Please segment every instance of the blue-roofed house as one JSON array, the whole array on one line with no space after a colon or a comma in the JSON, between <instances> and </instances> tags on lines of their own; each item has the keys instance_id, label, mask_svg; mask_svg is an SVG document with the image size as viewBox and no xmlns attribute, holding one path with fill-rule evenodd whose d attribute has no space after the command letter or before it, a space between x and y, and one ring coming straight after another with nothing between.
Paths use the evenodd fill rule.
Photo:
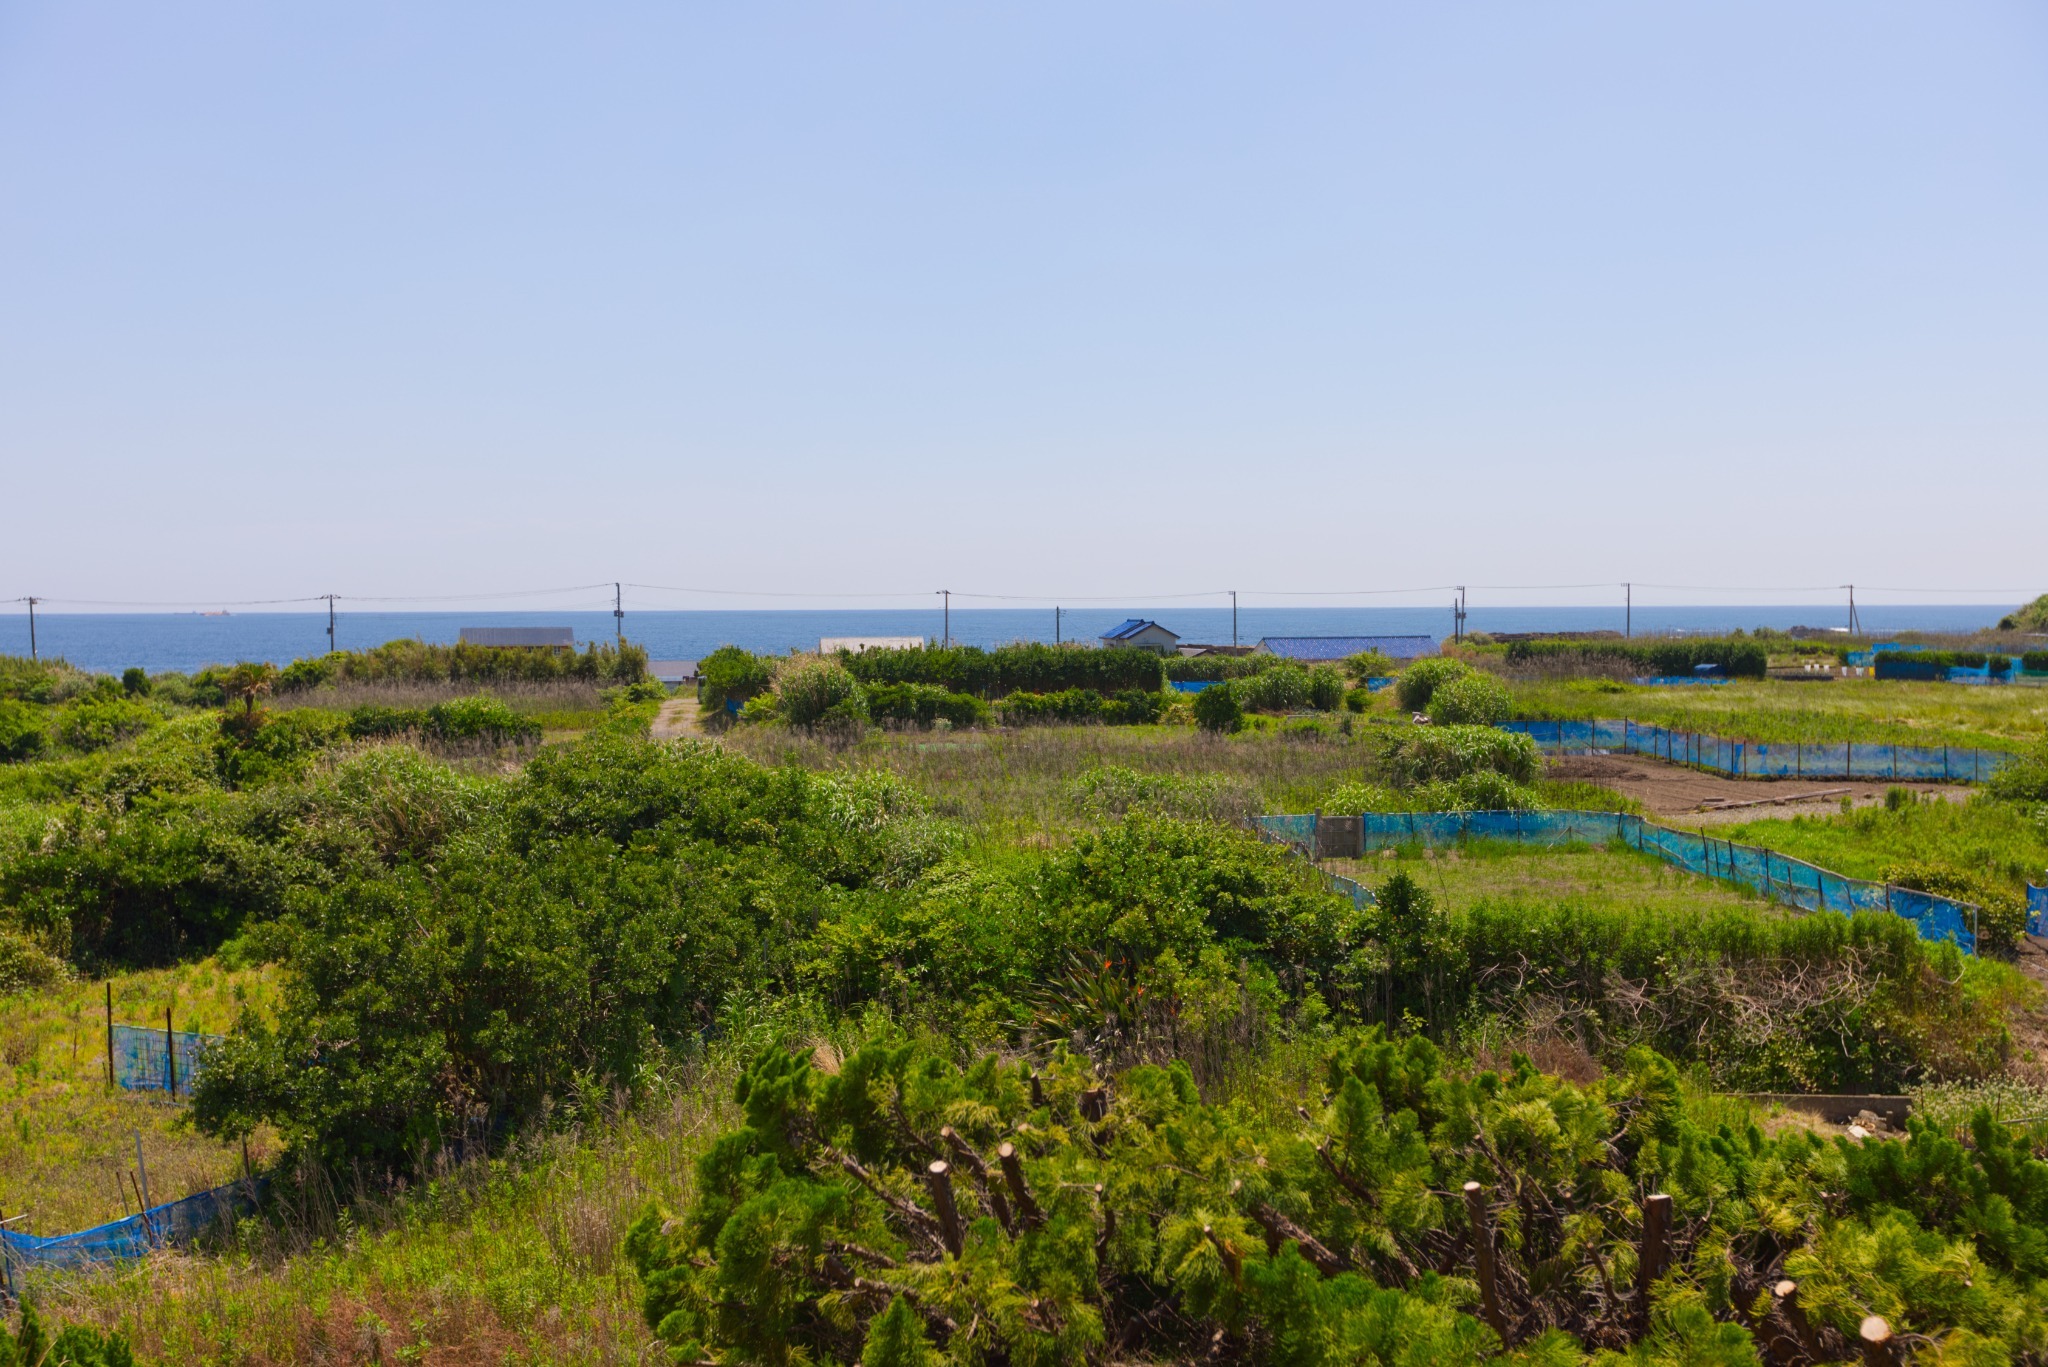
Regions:
<instances>
[{"instance_id":1,"label":"blue-roofed house","mask_svg":"<svg viewBox=\"0 0 2048 1367\"><path fill-rule=\"evenodd\" d=\"M1273 655L1304 663L1335 662L1369 651L1377 651L1396 661L1405 661L1439 653L1436 639L1427 635L1377 635L1373 636L1303 636L1262 638L1254 653Z\"/></svg>"},{"instance_id":2,"label":"blue-roofed house","mask_svg":"<svg viewBox=\"0 0 2048 1367\"><path fill-rule=\"evenodd\" d=\"M1177 650L1179 636L1155 622L1142 619L1129 619L1100 638L1103 647L1132 647L1150 650L1163 655L1174 655Z\"/></svg>"}]
</instances>

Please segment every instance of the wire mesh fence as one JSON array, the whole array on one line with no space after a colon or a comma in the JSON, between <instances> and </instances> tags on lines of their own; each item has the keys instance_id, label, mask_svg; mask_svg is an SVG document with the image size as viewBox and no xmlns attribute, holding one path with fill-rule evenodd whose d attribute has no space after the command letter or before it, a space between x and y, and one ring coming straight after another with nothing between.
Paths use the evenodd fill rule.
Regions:
<instances>
[{"instance_id":1,"label":"wire mesh fence","mask_svg":"<svg viewBox=\"0 0 2048 1367\"><path fill-rule=\"evenodd\" d=\"M2019 757L2009 753L1972 748L1852 742L1755 742L1677 730L1627 719L1529 720L1503 723L1503 728L1529 735L1541 749L1556 753L1618 753L1643 755L1746 778L1836 778L1971 783L1982 781Z\"/></svg>"},{"instance_id":2,"label":"wire mesh fence","mask_svg":"<svg viewBox=\"0 0 2048 1367\"><path fill-rule=\"evenodd\" d=\"M220 1036L116 1024L111 1027L109 1047L114 1081L125 1090L162 1091L173 1096L188 1094L197 1076L205 1070L207 1052Z\"/></svg>"},{"instance_id":3,"label":"wire mesh fence","mask_svg":"<svg viewBox=\"0 0 2048 1367\"><path fill-rule=\"evenodd\" d=\"M1536 844L1620 845L1655 856L1685 871L1746 886L1774 901L1806 911L1887 911L1914 921L1924 939L1954 941L1964 952L1975 953L1979 909L1974 905L1893 885L1847 877L1771 850L1712 837L1704 832L1667 828L1630 814L1576 811L1371 813L1339 818L1289 814L1254 818L1256 826L1269 837L1296 847L1313 858L1358 857L1375 850L1412 845L1437 846L1478 838Z\"/></svg>"}]
</instances>

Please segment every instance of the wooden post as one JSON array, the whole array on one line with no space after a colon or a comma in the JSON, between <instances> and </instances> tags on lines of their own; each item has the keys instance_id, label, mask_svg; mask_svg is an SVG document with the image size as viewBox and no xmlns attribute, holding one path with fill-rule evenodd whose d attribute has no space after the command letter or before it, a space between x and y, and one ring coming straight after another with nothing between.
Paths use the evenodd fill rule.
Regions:
<instances>
[{"instance_id":1,"label":"wooden post","mask_svg":"<svg viewBox=\"0 0 2048 1367\"><path fill-rule=\"evenodd\" d=\"M1670 1222L1673 1201L1671 1195L1658 1193L1647 1196L1643 1208L1643 1233L1639 1252L1637 1281L1638 1313L1646 1327L1653 1283L1663 1275L1668 1265Z\"/></svg>"},{"instance_id":2,"label":"wooden post","mask_svg":"<svg viewBox=\"0 0 2048 1367\"><path fill-rule=\"evenodd\" d=\"M1043 1223L1043 1215L1029 1192L1014 1145L1006 1140L997 1149L998 1161L1019 1213L1027 1225L1035 1227Z\"/></svg>"},{"instance_id":3,"label":"wooden post","mask_svg":"<svg viewBox=\"0 0 2048 1367\"><path fill-rule=\"evenodd\" d=\"M166 1076L168 1093L174 1100L177 1094L177 1078L175 1054L175 1035L172 1022L172 1008L167 1005L165 1013L166 1049Z\"/></svg>"},{"instance_id":4,"label":"wooden post","mask_svg":"<svg viewBox=\"0 0 2048 1367\"><path fill-rule=\"evenodd\" d=\"M1047 1104L1040 1077L1033 1071L1028 1076L1029 1091L1031 1103L1034 1109L1044 1108Z\"/></svg>"},{"instance_id":5,"label":"wooden post","mask_svg":"<svg viewBox=\"0 0 2048 1367\"><path fill-rule=\"evenodd\" d=\"M948 1145L956 1160L965 1163L974 1174L993 1213L1006 1231L1015 1234L1016 1225L1002 1187L991 1182L987 1165L980 1155L950 1125L940 1129L940 1136Z\"/></svg>"},{"instance_id":6,"label":"wooden post","mask_svg":"<svg viewBox=\"0 0 2048 1367\"><path fill-rule=\"evenodd\" d=\"M111 979L105 983L105 1001L107 1081L110 1089L116 1087L116 1081L112 1032L113 1027L112 1016L112 988Z\"/></svg>"},{"instance_id":7,"label":"wooden post","mask_svg":"<svg viewBox=\"0 0 2048 1367\"><path fill-rule=\"evenodd\" d=\"M960 1226L952 1189L949 1164L942 1160L934 1160L927 1166L927 1184L941 1228L942 1239L948 1253L957 1258L963 1252Z\"/></svg>"},{"instance_id":8,"label":"wooden post","mask_svg":"<svg viewBox=\"0 0 2048 1367\"><path fill-rule=\"evenodd\" d=\"M1898 1361L1892 1333L1885 1319L1875 1314L1862 1319L1859 1329L1859 1336L1862 1343L1862 1358L1867 1367L1894 1367Z\"/></svg>"},{"instance_id":9,"label":"wooden post","mask_svg":"<svg viewBox=\"0 0 2048 1367\"><path fill-rule=\"evenodd\" d=\"M1463 1186L1471 1231L1476 1271L1482 1298L1483 1315L1504 1345L1508 1343L1508 1332L1498 1293L1493 1232L1482 1188L1477 1181L1467 1181Z\"/></svg>"},{"instance_id":10,"label":"wooden post","mask_svg":"<svg viewBox=\"0 0 2048 1367\"><path fill-rule=\"evenodd\" d=\"M1779 1281L1772 1290L1779 1308L1807 1356L1816 1362L1825 1360L1817 1338L1797 1299L1797 1282L1789 1279Z\"/></svg>"},{"instance_id":11,"label":"wooden post","mask_svg":"<svg viewBox=\"0 0 2048 1367\"><path fill-rule=\"evenodd\" d=\"M1108 1205L1104 1185L1098 1182L1093 1188L1097 1204L1102 1213L1102 1224L1096 1240L1096 1255L1099 1266L1105 1259L1110 1245L1115 1237L1116 1227L1115 1211Z\"/></svg>"},{"instance_id":12,"label":"wooden post","mask_svg":"<svg viewBox=\"0 0 2048 1367\"><path fill-rule=\"evenodd\" d=\"M1098 1087L1082 1091L1079 1098L1079 1111L1082 1118L1090 1122L1098 1123L1106 1118L1108 1107L1108 1092L1106 1087Z\"/></svg>"}]
</instances>

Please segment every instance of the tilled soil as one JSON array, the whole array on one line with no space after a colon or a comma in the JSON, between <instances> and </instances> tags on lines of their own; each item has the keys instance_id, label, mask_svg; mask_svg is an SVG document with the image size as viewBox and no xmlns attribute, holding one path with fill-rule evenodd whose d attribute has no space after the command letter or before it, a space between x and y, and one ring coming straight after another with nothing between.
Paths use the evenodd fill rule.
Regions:
<instances>
[{"instance_id":1,"label":"tilled soil","mask_svg":"<svg viewBox=\"0 0 2048 1367\"><path fill-rule=\"evenodd\" d=\"M1546 778L1597 783L1638 801L1654 817L1697 825L1727 824L1772 817L1838 811L1845 795L1858 807L1883 803L1886 789L1897 786L1959 802L1966 799L1969 788L1945 784L1833 779L1740 779L1727 777L1652 758L1628 755L1564 755L1546 759ZM1714 810L1720 803L1746 803L1779 798L1800 800Z\"/></svg>"}]
</instances>

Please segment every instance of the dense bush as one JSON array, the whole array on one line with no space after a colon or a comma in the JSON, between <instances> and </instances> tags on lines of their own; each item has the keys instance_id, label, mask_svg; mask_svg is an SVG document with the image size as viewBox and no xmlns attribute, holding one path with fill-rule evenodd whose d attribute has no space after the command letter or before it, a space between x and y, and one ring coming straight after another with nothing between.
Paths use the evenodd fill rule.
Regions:
<instances>
[{"instance_id":1,"label":"dense bush","mask_svg":"<svg viewBox=\"0 0 2048 1367\"><path fill-rule=\"evenodd\" d=\"M2013 801L2048 803L2048 738L2038 742L2016 761L2001 766L1986 782L1986 789L1996 797Z\"/></svg>"},{"instance_id":2,"label":"dense bush","mask_svg":"<svg viewBox=\"0 0 2048 1367\"><path fill-rule=\"evenodd\" d=\"M1389 754L1389 768L1398 783L1409 784L1455 780L1480 772L1496 772L1520 784L1534 783L1541 770L1541 754L1532 737L1487 726L1430 726L1407 729Z\"/></svg>"},{"instance_id":3,"label":"dense bush","mask_svg":"<svg viewBox=\"0 0 2048 1367\"><path fill-rule=\"evenodd\" d=\"M1136 689L1120 690L1105 700L1099 715L1107 725L1134 725L1149 724L1158 721L1163 712L1167 701L1165 695L1159 692Z\"/></svg>"},{"instance_id":4,"label":"dense bush","mask_svg":"<svg viewBox=\"0 0 2048 1367\"><path fill-rule=\"evenodd\" d=\"M0 1322L0 1367L135 1367L136 1361L126 1339L118 1332L105 1333L86 1325L65 1325L52 1340L44 1328L33 1302L23 1302L19 1329L11 1335Z\"/></svg>"},{"instance_id":5,"label":"dense bush","mask_svg":"<svg viewBox=\"0 0 2048 1367\"><path fill-rule=\"evenodd\" d=\"M2006 654L1993 654L1977 651L1956 651L1928 650L1924 651L1879 651L1874 658L1881 672L1904 677L1938 677L1939 671L1950 669L1988 669L1993 674L2009 673L2012 667L2011 657Z\"/></svg>"},{"instance_id":6,"label":"dense bush","mask_svg":"<svg viewBox=\"0 0 2048 1367\"><path fill-rule=\"evenodd\" d=\"M1613 1076L1580 1086L1543 1075L1519 1058L1510 1071L1459 1075L1426 1040L1371 1038L1330 1051L1317 1110L1206 1105L1186 1068L1143 1066L1109 1077L1062 1053L1036 1072L989 1057L963 1069L914 1044L872 1043L827 1074L803 1055L763 1054L736 1087L745 1122L710 1146L684 1212L649 1209L625 1240L645 1287L645 1318L680 1362L862 1362L865 1367L992 1361L1063 1367L1101 1360L1270 1362L1276 1367L1521 1362L1536 1367L1623 1363L1726 1367L1759 1362L1759 1343L1812 1341L1819 1361L1853 1357L1858 1323L1874 1304L1949 1362L2035 1360L2048 1343L2039 1318L2048 1168L1980 1111L1968 1145L1921 1124L1903 1142L1862 1144L1733 1127L1686 1102L1670 1064L1639 1051ZM1671 1258L1646 1298L1633 1290L1650 1193L1669 1197ZM1471 1182L1501 1271L1485 1312L1501 1333L1475 1317ZM1799 1278L1802 1321L1773 1306L1767 1288L1786 1272Z\"/></svg>"},{"instance_id":7,"label":"dense bush","mask_svg":"<svg viewBox=\"0 0 2048 1367\"><path fill-rule=\"evenodd\" d=\"M806 729L859 729L868 719L867 705L861 686L852 674L836 662L814 659L784 670L777 678L776 689L781 717L791 725Z\"/></svg>"},{"instance_id":8,"label":"dense bush","mask_svg":"<svg viewBox=\"0 0 2048 1367\"><path fill-rule=\"evenodd\" d=\"M1168 680L1179 682L1212 682L1246 678L1291 662L1270 654L1249 654L1240 656L1211 655L1194 657L1168 657L1164 663Z\"/></svg>"},{"instance_id":9,"label":"dense bush","mask_svg":"<svg viewBox=\"0 0 2048 1367\"><path fill-rule=\"evenodd\" d=\"M1477 671L1470 671L1445 681L1433 690L1427 708L1430 721L1440 725L1472 725L1495 726L1507 719L1512 709L1512 703L1506 687L1493 676Z\"/></svg>"},{"instance_id":10,"label":"dense bush","mask_svg":"<svg viewBox=\"0 0 2048 1367\"><path fill-rule=\"evenodd\" d=\"M700 699L705 709L714 713L725 709L728 701L742 703L766 692L773 686L775 669L773 661L733 646L722 646L699 660Z\"/></svg>"},{"instance_id":11,"label":"dense bush","mask_svg":"<svg viewBox=\"0 0 2048 1367\"><path fill-rule=\"evenodd\" d=\"M2048 594L2044 594L2001 620L1998 628L2003 631L2048 632Z\"/></svg>"},{"instance_id":12,"label":"dense bush","mask_svg":"<svg viewBox=\"0 0 2048 1367\"><path fill-rule=\"evenodd\" d=\"M42 709L34 705L0 697L0 761L18 761L31 759L41 753L45 744L45 717Z\"/></svg>"},{"instance_id":13,"label":"dense bush","mask_svg":"<svg viewBox=\"0 0 2048 1367\"><path fill-rule=\"evenodd\" d=\"M1199 729L1216 734L1234 734L1243 728L1245 708L1238 694L1238 683L1217 683L1197 693L1192 704L1194 720Z\"/></svg>"},{"instance_id":14,"label":"dense bush","mask_svg":"<svg viewBox=\"0 0 2048 1367\"><path fill-rule=\"evenodd\" d=\"M59 743L71 749L85 751L104 749L130 739L162 721L161 715L149 705L120 696L93 694L58 708L54 714L54 730Z\"/></svg>"},{"instance_id":15,"label":"dense bush","mask_svg":"<svg viewBox=\"0 0 2048 1367\"><path fill-rule=\"evenodd\" d=\"M1129 690L1160 691L1166 678L1163 659L1150 651L1127 647L1101 648L1024 643L987 650L971 646L933 647L905 650L875 650L843 656L844 665L865 685L915 683L937 686L950 691L997 697L1014 692L1050 694L1082 689L1108 694Z\"/></svg>"},{"instance_id":16,"label":"dense bush","mask_svg":"<svg viewBox=\"0 0 2048 1367\"><path fill-rule=\"evenodd\" d=\"M922 684L874 684L865 687L869 715L877 722L908 726L929 727L942 719L956 727L971 727L985 722L990 714L989 705L972 695L950 692L939 686Z\"/></svg>"},{"instance_id":17,"label":"dense bush","mask_svg":"<svg viewBox=\"0 0 2048 1367\"><path fill-rule=\"evenodd\" d=\"M536 647L487 647L465 644L435 645L413 640L398 640L365 651L339 651L294 662L278 675L277 688L281 693L302 690L330 683L452 682L489 682L579 680L602 684L625 684L646 676L646 651L635 645L590 644L582 651Z\"/></svg>"},{"instance_id":18,"label":"dense bush","mask_svg":"<svg viewBox=\"0 0 2048 1367\"><path fill-rule=\"evenodd\" d=\"M1347 687L1344 673L1335 665L1321 664L1310 667L1308 698L1310 707L1319 711L1335 711L1341 703Z\"/></svg>"},{"instance_id":19,"label":"dense bush","mask_svg":"<svg viewBox=\"0 0 2048 1367\"><path fill-rule=\"evenodd\" d=\"M996 719L1005 726L1024 726L1093 721L1100 719L1105 701L1102 695L1091 690L1076 688L1054 693L1018 692L1009 694L998 700L993 709Z\"/></svg>"},{"instance_id":20,"label":"dense bush","mask_svg":"<svg viewBox=\"0 0 2048 1367\"><path fill-rule=\"evenodd\" d=\"M1731 677L1764 678L1767 672L1768 650L1764 644L1750 639L1688 639L1646 642L1598 640L1550 640L1510 642L1504 657L1509 666L1550 663L1557 665L1619 663L1650 676L1690 676L1702 665L1715 666L1721 674Z\"/></svg>"},{"instance_id":21,"label":"dense bush","mask_svg":"<svg viewBox=\"0 0 2048 1367\"><path fill-rule=\"evenodd\" d=\"M1430 657L1411 663L1399 676L1395 685L1396 695L1401 707L1411 712L1425 712L1437 687L1470 673L1472 668L1460 660L1449 657Z\"/></svg>"},{"instance_id":22,"label":"dense bush","mask_svg":"<svg viewBox=\"0 0 2048 1367\"><path fill-rule=\"evenodd\" d=\"M0 698L42 704L59 703L92 691L98 682L95 677L73 667L63 660L33 660L25 657L0 655Z\"/></svg>"},{"instance_id":23,"label":"dense bush","mask_svg":"<svg viewBox=\"0 0 2048 1367\"><path fill-rule=\"evenodd\" d=\"M1345 671L1353 681L1361 685L1375 678L1391 678L1399 672L1400 664L1391 657L1378 650L1369 650L1346 658L1343 665Z\"/></svg>"},{"instance_id":24,"label":"dense bush","mask_svg":"<svg viewBox=\"0 0 2048 1367\"><path fill-rule=\"evenodd\" d=\"M1237 681L1229 685L1247 711L1278 713L1303 710L1309 706L1311 689L1309 671L1300 665L1290 661Z\"/></svg>"}]
</instances>

